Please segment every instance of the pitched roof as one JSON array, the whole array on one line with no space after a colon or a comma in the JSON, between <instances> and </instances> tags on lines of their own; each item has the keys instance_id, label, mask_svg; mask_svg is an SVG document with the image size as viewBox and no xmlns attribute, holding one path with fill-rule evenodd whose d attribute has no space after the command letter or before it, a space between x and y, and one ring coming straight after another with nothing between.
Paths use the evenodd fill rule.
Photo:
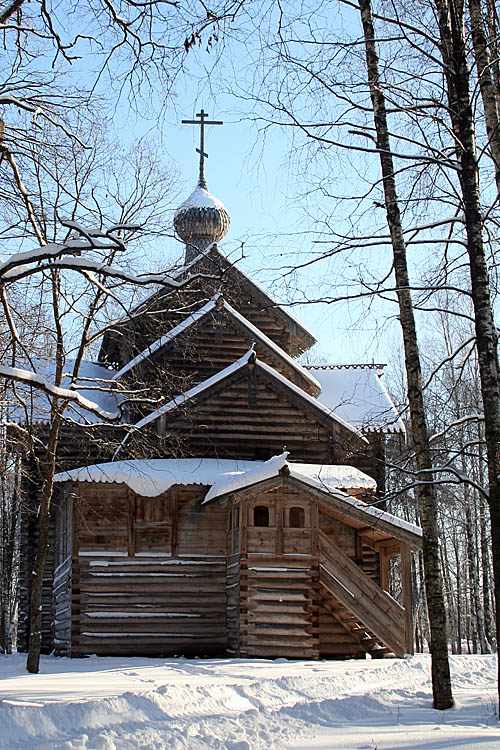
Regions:
<instances>
[{"instance_id":1,"label":"pitched roof","mask_svg":"<svg viewBox=\"0 0 500 750\"><path fill-rule=\"evenodd\" d=\"M391 398L382 380L380 372L381 365L307 365L306 367L320 383L321 389L318 400L332 411L364 432L405 433L405 427Z\"/></svg>"},{"instance_id":2,"label":"pitched roof","mask_svg":"<svg viewBox=\"0 0 500 750\"><path fill-rule=\"evenodd\" d=\"M237 482L239 477L245 477L252 471L265 472L268 462L252 460L209 458L180 458L178 459L132 459L86 466L58 473L54 478L55 482L71 481L97 483L124 483L139 495L151 497L159 496L175 485L188 485L195 484L209 486L213 488L221 486L225 483ZM359 470L349 466L310 464L293 464L294 468L304 476L319 477L330 490L356 488L375 489L375 481ZM205 501L210 499L208 494Z\"/></svg>"},{"instance_id":3,"label":"pitched roof","mask_svg":"<svg viewBox=\"0 0 500 750\"><path fill-rule=\"evenodd\" d=\"M211 252L215 252L222 261L238 275L261 296L265 298L271 303L269 307L275 310L300 330L301 334L308 339L308 346L311 347L316 343L316 339L304 326L299 319L295 316L286 308L274 302L268 291L254 279L249 277L240 267L230 262L220 251L217 244L213 244L193 259L186 266L181 267L171 274L172 278L176 279L185 274L187 270L191 271L203 258L208 256Z\"/></svg>"},{"instance_id":4,"label":"pitched roof","mask_svg":"<svg viewBox=\"0 0 500 750\"><path fill-rule=\"evenodd\" d=\"M277 315L284 319L296 329L307 344L306 348L312 347L316 342L315 338L293 314L273 300L268 291L251 278L236 265L230 262L220 251L216 243L212 243L188 263L175 268L169 275L173 280L180 280L182 276L186 278L196 274L196 266L212 253L217 254L217 260L222 262L228 270L232 270L262 298L266 300L268 309L276 311ZM138 317L164 289L160 287L130 309L129 315L115 321L116 325L124 323L131 317Z\"/></svg>"},{"instance_id":5,"label":"pitched roof","mask_svg":"<svg viewBox=\"0 0 500 750\"><path fill-rule=\"evenodd\" d=\"M246 367L250 362L258 368L297 396L315 410L343 427L365 442L367 441L356 428L334 413L327 407L292 382L272 367L257 358L252 347L246 354L217 373L174 398L137 422L135 426L140 429L165 414L173 411L197 396L208 391L216 385Z\"/></svg>"},{"instance_id":6,"label":"pitched roof","mask_svg":"<svg viewBox=\"0 0 500 750\"><path fill-rule=\"evenodd\" d=\"M318 394L320 390L320 384L313 374L291 357L276 343L225 300L222 294L216 294L208 302L188 316L176 326L147 347L127 363L113 376L117 381L132 369L157 351L166 346L197 322L216 309L226 311L247 333L265 346L309 383Z\"/></svg>"},{"instance_id":7,"label":"pitched roof","mask_svg":"<svg viewBox=\"0 0 500 750\"><path fill-rule=\"evenodd\" d=\"M364 502L341 491L335 478L336 469L352 471L359 471L352 467L324 466L309 464L297 464L288 461L288 452L282 454L273 457L267 461L242 473L222 477L213 485L206 495L204 503L223 497L280 476L288 476L340 502L344 506L348 515L350 510L363 515L370 519L368 523L375 526L379 524L389 525L418 538L423 537L421 528L382 509ZM358 475L365 476L362 472Z\"/></svg>"},{"instance_id":8,"label":"pitched roof","mask_svg":"<svg viewBox=\"0 0 500 750\"><path fill-rule=\"evenodd\" d=\"M346 465L331 465L300 463L293 463L288 461L289 452L285 451L283 453L264 462L256 462L246 470L238 473L221 477L214 483L204 499L204 503L234 492L260 482L277 476L286 468L287 474L316 482L320 486L330 492L341 489L363 489L369 491L376 491L376 481L357 468Z\"/></svg>"}]
</instances>

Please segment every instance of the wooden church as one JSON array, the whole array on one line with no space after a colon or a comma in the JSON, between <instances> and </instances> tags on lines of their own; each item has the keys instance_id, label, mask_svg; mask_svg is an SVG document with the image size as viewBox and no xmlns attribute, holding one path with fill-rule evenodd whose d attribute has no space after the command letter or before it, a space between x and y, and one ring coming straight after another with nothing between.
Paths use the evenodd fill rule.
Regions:
<instances>
[{"instance_id":1,"label":"wooden church","mask_svg":"<svg viewBox=\"0 0 500 750\"><path fill-rule=\"evenodd\" d=\"M134 308L103 337L98 362L83 362L81 390L110 412L121 408L122 428L97 424L95 415L74 409L63 429L52 520L50 558L44 582L43 649L63 654L200 655L303 658L402 655L413 650L411 553L421 545L421 530L383 509L385 440L388 434L405 431L375 365L340 365L302 366L296 359L316 342L308 330L226 257L218 245L229 229L229 216L223 204L208 192L204 176L202 141L199 185L175 214L175 230L186 246L185 259L176 276L189 282L174 294L162 287ZM31 482L22 516L22 587L18 645L26 649L30 581L36 525L37 483ZM31 418L42 440L50 411L36 395ZM397 593L389 594L390 566L397 571ZM148 398L126 401L124 393L146 394Z\"/></svg>"}]
</instances>

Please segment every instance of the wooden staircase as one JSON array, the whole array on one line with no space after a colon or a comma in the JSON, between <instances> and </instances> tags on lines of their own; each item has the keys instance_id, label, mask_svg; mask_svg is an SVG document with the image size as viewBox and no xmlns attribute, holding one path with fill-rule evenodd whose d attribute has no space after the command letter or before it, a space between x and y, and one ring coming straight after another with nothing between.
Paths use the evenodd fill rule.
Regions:
<instances>
[{"instance_id":1,"label":"wooden staircase","mask_svg":"<svg viewBox=\"0 0 500 750\"><path fill-rule=\"evenodd\" d=\"M363 572L339 547L335 546L325 533L320 531L320 584L323 594L322 599L323 605L327 607L335 619L359 644L360 649L375 656L380 656L390 652L402 657L407 650L405 644L405 609Z\"/></svg>"},{"instance_id":2,"label":"wooden staircase","mask_svg":"<svg viewBox=\"0 0 500 750\"><path fill-rule=\"evenodd\" d=\"M354 656L363 655L368 653L374 658L381 658L388 654L392 653L391 649L386 646L370 631L366 628L352 612L347 609L337 600L323 587L321 598L321 605L342 629L350 640L352 652L347 655Z\"/></svg>"}]
</instances>

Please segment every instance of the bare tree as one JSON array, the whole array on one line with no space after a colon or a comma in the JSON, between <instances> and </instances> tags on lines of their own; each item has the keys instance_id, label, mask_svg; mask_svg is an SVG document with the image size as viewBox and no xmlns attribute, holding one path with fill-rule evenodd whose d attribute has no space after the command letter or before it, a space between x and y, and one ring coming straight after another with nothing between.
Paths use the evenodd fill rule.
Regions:
<instances>
[{"instance_id":1,"label":"bare tree","mask_svg":"<svg viewBox=\"0 0 500 750\"><path fill-rule=\"evenodd\" d=\"M439 548L439 530L437 500L433 482L432 459L423 394L423 383L416 327L411 296L406 250L395 180L395 167L392 159L385 99L379 78L379 65L370 0L359 0L365 45L367 73L372 103L376 135L376 146L379 151L387 218L392 244L399 310L404 346L409 405L416 463L421 482L417 488L417 494L423 531L423 556L426 590L431 638L433 701L435 708L446 709L453 705L448 654L447 633Z\"/></svg>"}]
</instances>

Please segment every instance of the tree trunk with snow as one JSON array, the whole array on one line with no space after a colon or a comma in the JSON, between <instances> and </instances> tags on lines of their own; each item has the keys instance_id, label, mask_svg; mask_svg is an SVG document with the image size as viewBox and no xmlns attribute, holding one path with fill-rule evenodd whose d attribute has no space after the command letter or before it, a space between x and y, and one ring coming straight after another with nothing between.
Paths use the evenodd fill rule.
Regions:
<instances>
[{"instance_id":1,"label":"tree trunk with snow","mask_svg":"<svg viewBox=\"0 0 500 750\"><path fill-rule=\"evenodd\" d=\"M359 0L365 47L366 62L383 182L387 220L391 237L400 319L404 345L406 373L412 432L420 483L417 489L423 535L424 576L431 635L433 702L435 709L447 709L453 705L448 655L446 613L440 564L438 514L436 494L433 484L432 461L423 397L422 375L415 320L411 296L405 244L395 181L393 160L390 151L390 143L384 95L380 84L378 59L370 0Z\"/></svg>"}]
</instances>

